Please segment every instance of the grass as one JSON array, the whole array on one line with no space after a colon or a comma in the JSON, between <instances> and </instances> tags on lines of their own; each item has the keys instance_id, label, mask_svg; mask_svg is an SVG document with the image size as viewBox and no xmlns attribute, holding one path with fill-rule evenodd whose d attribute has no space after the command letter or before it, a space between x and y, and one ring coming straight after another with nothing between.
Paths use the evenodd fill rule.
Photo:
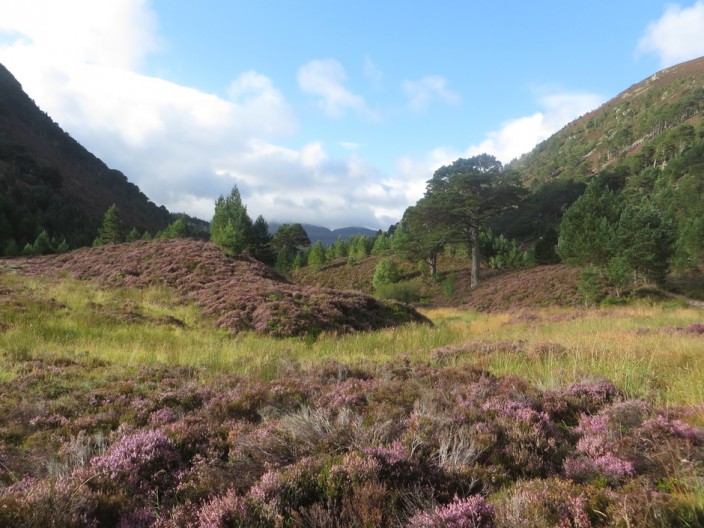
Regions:
<instances>
[{"instance_id":1,"label":"grass","mask_svg":"<svg viewBox=\"0 0 704 528\"><path fill-rule=\"evenodd\" d=\"M608 378L631 397L645 399L657 405L701 405L704 400L704 373L703 336L672 331L701 321L701 310L648 303L598 309L550 308L513 313L486 314L449 307L424 311L436 326L408 325L400 328L341 336L324 334L315 339L298 338L280 339L247 333L234 336L213 326L194 305L179 303L167 288L127 289L102 289L90 283L66 279L28 278L6 273L0 276L0 286L5 294L0 306L0 320L5 330L0 336L0 348L7 361L0 380L9 380L19 372L14 360L42 355L63 358L86 356L115 365L150 366L165 364L197 368L206 374L228 373L273 380L293 364L306 367L328 359L348 364L382 364L398 358L441 364L431 354L434 349L478 343L496 344L490 351L466 351L453 359L455 365L472 364L496 373L521 376L540 388L555 388L588 378ZM519 352L507 350L518 342Z\"/></svg>"},{"instance_id":2,"label":"grass","mask_svg":"<svg viewBox=\"0 0 704 528\"><path fill-rule=\"evenodd\" d=\"M701 320L701 311L679 305L647 302L600 309L549 308L489 314L454 308L425 309L434 326L418 324L373 332L283 339L252 333L230 334L166 288L101 288L89 282L0 274L0 526L85 526L84 519L104 519L139 526L138 515L168 518L171 526L194 525L197 512L224 513L266 488L272 496L301 503L270 510L288 518L319 519L318 525L332 525L349 499L352 513L368 512L367 521L339 521L337 525L403 525L413 512L435 509L478 491L470 481L481 482L481 497L495 507L498 528L517 525L512 516L533 515L532 526L546 526L554 508L598 508L605 526L675 526L697 526L704 513L702 469L704 435L689 426L704 426L704 335L678 331ZM639 416L644 402L624 402L604 377L612 381L630 398L644 399L659 408ZM655 498L652 517L668 521L646 523L637 505ZM617 470L598 467L601 445ZM453 470L442 463L443 453L461 460ZM344 488L329 475L351 474ZM134 442L145 459L125 455ZM396 498L416 496L411 511ZM577 493L590 500L580 507L570 496ZM238 495L230 505L222 499L234 489ZM258 524L241 512L243 525ZM574 387L573 381L598 381ZM161 500L155 508L151 493ZM584 450L597 445L596 454Z\"/></svg>"}]
</instances>

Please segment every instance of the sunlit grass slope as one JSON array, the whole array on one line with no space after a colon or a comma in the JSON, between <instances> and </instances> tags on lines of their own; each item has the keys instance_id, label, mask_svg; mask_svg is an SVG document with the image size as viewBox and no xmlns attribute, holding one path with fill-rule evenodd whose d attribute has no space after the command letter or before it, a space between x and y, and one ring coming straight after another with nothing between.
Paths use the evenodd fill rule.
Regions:
<instances>
[{"instance_id":1,"label":"sunlit grass slope","mask_svg":"<svg viewBox=\"0 0 704 528\"><path fill-rule=\"evenodd\" d=\"M6 272L0 276L0 346L6 366L0 376L11 380L18 359L49 355L59 357L88 357L114 364L138 366L179 365L214 374L228 373L272 380L293 363L306 367L329 359L348 364L382 364L394 359L425 362L434 367L472 365L499 374L520 375L543 389L564 386L583 379L608 378L629 395L660 404L700 405L704 400L704 335L696 331L702 311L678 306L642 304L606 309L545 309L489 315L458 309L437 309L424 312L434 323L434 327L413 324L375 332L281 339L248 333L233 335L214 327L194 305L181 303L167 288L101 289L93 284L69 279L28 278Z\"/></svg>"}]
</instances>

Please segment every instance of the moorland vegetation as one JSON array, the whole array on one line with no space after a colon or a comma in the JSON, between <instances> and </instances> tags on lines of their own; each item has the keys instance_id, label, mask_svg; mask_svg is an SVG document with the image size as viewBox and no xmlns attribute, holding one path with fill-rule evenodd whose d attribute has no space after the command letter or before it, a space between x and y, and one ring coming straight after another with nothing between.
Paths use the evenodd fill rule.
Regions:
<instances>
[{"instance_id":1,"label":"moorland vegetation","mask_svg":"<svg viewBox=\"0 0 704 528\"><path fill-rule=\"evenodd\" d=\"M704 298L704 58L658 73L566 127L529 154L505 166L488 154L460 160L439 169L428 181L425 195L388 231L314 244L301 224L282 224L272 234L265 218L251 219L237 187L218 199L211 224L157 208L120 174L109 170L38 111L5 69L0 71L0 214L0 295L0 526L55 527L409 526L414 527L704 527L704 327L699 299ZM76 189L85 188L90 208L77 198ZM70 171L72 156L81 170Z\"/></svg>"}]
</instances>

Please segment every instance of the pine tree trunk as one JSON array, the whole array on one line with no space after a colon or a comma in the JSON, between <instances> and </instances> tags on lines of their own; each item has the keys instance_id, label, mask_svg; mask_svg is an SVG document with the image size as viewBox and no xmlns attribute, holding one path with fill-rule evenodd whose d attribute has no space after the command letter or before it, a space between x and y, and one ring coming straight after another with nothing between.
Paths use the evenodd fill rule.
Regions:
<instances>
[{"instance_id":1,"label":"pine tree trunk","mask_svg":"<svg viewBox=\"0 0 704 528\"><path fill-rule=\"evenodd\" d=\"M480 259L479 236L479 231L477 227L473 227L471 231L471 242L472 250L471 248L472 257L471 280L471 287L475 287L479 281Z\"/></svg>"}]
</instances>

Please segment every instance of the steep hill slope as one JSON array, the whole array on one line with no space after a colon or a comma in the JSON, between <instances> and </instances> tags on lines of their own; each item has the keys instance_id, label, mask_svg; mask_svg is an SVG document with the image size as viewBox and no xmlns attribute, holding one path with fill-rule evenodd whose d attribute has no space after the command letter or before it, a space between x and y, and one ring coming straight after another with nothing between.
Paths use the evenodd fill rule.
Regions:
<instances>
[{"instance_id":1,"label":"steep hill slope","mask_svg":"<svg viewBox=\"0 0 704 528\"><path fill-rule=\"evenodd\" d=\"M632 86L598 108L574 121L540 144L532 151L510 165L520 172L525 181L533 186L558 178L584 181L597 172L629 156L641 155L633 164L648 165L660 165L677 152L691 145L696 131L701 125L704 114L704 56L663 70Z\"/></svg>"},{"instance_id":2,"label":"steep hill slope","mask_svg":"<svg viewBox=\"0 0 704 528\"><path fill-rule=\"evenodd\" d=\"M193 239L173 239L146 241L80 249L70 253L10 261L10 265L24 273L56 276L67 274L79 279L96 281L108 287L140 287L157 284L173 287L184 300L193 301L202 308L205 315L215 318L217 325L233 332L252 330L280 337L311 335L324 331L342 333L380 329L410 322L429 322L409 306L393 302L383 302L363 293L299 286L292 284L261 263L245 258L230 258L215 244Z\"/></svg>"},{"instance_id":3,"label":"steep hill slope","mask_svg":"<svg viewBox=\"0 0 704 528\"><path fill-rule=\"evenodd\" d=\"M115 202L126 225L153 232L164 228L170 221L169 212L163 207L158 207L119 171L111 169L67 134L24 93L20 84L4 66L0 65L0 252L11 238L20 246L32 241L43 228L51 237L66 238L71 247L91 243L106 210Z\"/></svg>"}]
</instances>

